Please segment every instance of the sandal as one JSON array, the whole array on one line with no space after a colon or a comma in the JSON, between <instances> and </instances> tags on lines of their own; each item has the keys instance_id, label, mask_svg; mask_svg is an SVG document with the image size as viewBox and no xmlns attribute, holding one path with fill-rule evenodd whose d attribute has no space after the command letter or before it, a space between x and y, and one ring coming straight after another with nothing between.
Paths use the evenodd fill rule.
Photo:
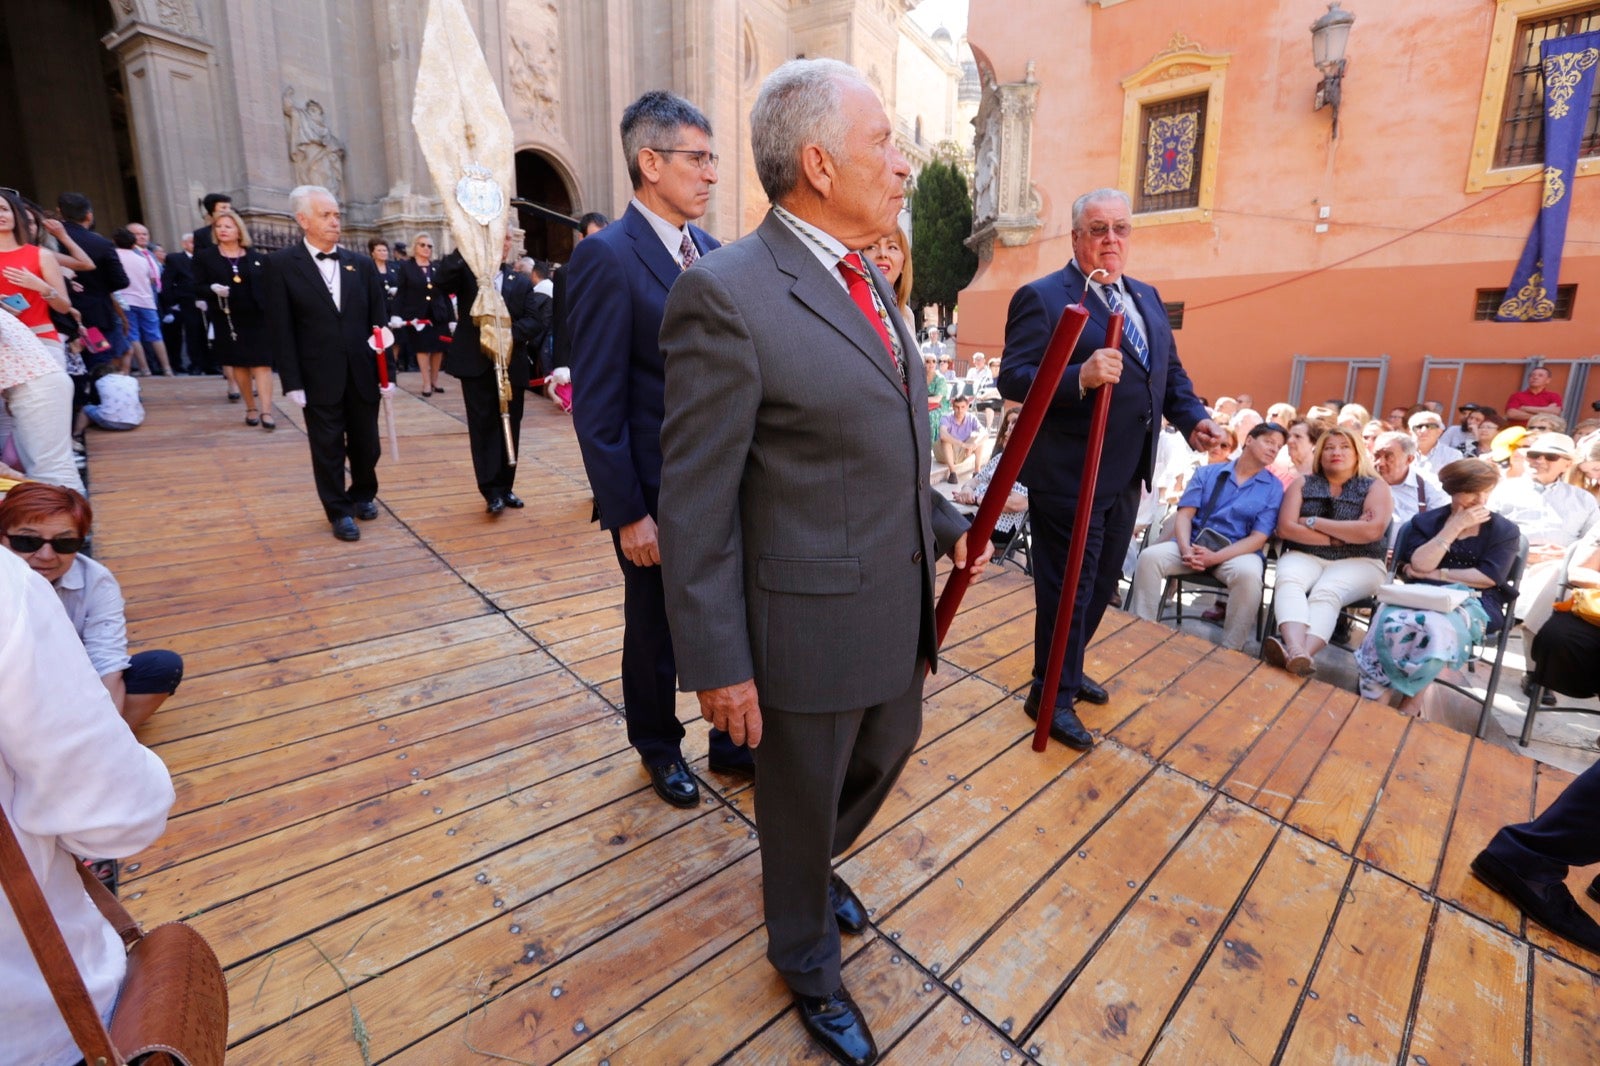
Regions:
<instances>
[{"instance_id":1,"label":"sandal","mask_svg":"<svg viewBox=\"0 0 1600 1066\"><path fill-rule=\"evenodd\" d=\"M248 409L244 420L245 426L254 427L260 424L260 420L256 411Z\"/></svg>"},{"instance_id":2,"label":"sandal","mask_svg":"<svg viewBox=\"0 0 1600 1066\"><path fill-rule=\"evenodd\" d=\"M263 414L260 419L260 423L263 429L267 431L273 431L276 427L276 422L270 415Z\"/></svg>"},{"instance_id":3,"label":"sandal","mask_svg":"<svg viewBox=\"0 0 1600 1066\"><path fill-rule=\"evenodd\" d=\"M238 403L241 399L241 393L234 391L230 391L228 394L228 401L231 403Z\"/></svg>"}]
</instances>

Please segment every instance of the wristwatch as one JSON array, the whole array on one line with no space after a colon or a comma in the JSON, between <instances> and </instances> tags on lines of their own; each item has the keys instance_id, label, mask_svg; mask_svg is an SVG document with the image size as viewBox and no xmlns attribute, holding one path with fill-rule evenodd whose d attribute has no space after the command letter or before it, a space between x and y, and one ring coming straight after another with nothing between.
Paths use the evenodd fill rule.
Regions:
<instances>
[{"instance_id":1,"label":"wristwatch","mask_svg":"<svg viewBox=\"0 0 1600 1066\"><path fill-rule=\"evenodd\" d=\"M1317 523L1317 516L1311 516L1306 519L1304 525L1305 523L1306 528L1314 531Z\"/></svg>"}]
</instances>

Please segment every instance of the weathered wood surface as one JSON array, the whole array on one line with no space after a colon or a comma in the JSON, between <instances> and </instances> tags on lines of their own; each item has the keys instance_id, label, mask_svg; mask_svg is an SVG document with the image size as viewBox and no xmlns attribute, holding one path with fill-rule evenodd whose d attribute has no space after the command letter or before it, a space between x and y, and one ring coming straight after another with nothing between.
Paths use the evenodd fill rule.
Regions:
<instances>
[{"instance_id":1,"label":"weathered wood surface","mask_svg":"<svg viewBox=\"0 0 1600 1066\"><path fill-rule=\"evenodd\" d=\"M626 741L620 709L621 587L609 538L589 522L589 495L568 420L530 400L518 488L529 507L491 520L473 487L457 392L397 402L404 462L381 464L381 514L355 546L333 541L314 498L299 413L281 404L276 434L246 429L214 381L148 381L149 422L136 433L91 436L97 555L123 580L135 647L169 646L186 656L187 681L142 735L172 768L180 796L165 837L125 865L125 899L146 922L187 916L211 939L230 975L232 1063L820 1063L766 959L751 786L704 771L705 735L692 697L680 698L688 758L706 786L700 809L679 812L656 801ZM1600 1062L1600 960L1547 935L1472 878L1467 865L1490 834L1547 806L1571 776L1113 611L1088 654L1112 701L1080 710L1101 739L1094 752L1032 751L1020 700L1032 668L1032 595L1026 578L1008 567L974 585L927 691L922 742L880 816L839 867L872 911L873 929L846 942L845 977L892 1062Z\"/></svg>"}]
</instances>

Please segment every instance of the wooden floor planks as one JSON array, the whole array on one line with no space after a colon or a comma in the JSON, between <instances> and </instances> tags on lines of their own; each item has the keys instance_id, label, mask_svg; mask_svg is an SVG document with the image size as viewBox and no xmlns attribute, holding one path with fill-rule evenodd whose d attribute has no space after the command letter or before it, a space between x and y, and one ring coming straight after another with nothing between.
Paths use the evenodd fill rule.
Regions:
<instances>
[{"instance_id":1,"label":"wooden floor planks","mask_svg":"<svg viewBox=\"0 0 1600 1066\"><path fill-rule=\"evenodd\" d=\"M627 744L620 708L621 586L610 538L590 522L589 496L569 421L546 404L530 402L518 488L529 508L491 520L473 488L458 392L396 401L404 461L380 466L382 513L355 546L333 541L315 503L299 411L280 409L276 434L246 430L213 381L158 381L144 388L149 420L137 433L91 437L97 554L123 580L134 647L169 646L185 655L188 680L142 735L172 768L180 797L165 837L124 865L124 899L147 922L187 916L211 939L228 972L233 1002L229 1063L820 1063L766 958L751 787L707 773L695 701L681 698L687 755L706 786L700 809L679 812L657 801ZM1101 740L1093 752L1033 751L1020 699L1033 669L1033 595L1026 577L1006 567L973 586L928 686L921 745L877 820L840 865L871 911L872 929L846 941L846 979L892 1063L1600 1061L1600 959L1549 936L1472 878L1467 865L1494 829L1545 808L1571 776L1169 630L1111 611L1087 656L1111 703L1080 709Z\"/></svg>"}]
</instances>

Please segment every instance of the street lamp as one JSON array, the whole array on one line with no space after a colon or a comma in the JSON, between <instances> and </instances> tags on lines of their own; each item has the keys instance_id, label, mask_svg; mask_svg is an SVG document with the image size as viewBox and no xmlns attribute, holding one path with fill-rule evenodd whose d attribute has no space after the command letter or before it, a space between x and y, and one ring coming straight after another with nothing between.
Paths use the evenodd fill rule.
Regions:
<instances>
[{"instance_id":1,"label":"street lamp","mask_svg":"<svg viewBox=\"0 0 1600 1066\"><path fill-rule=\"evenodd\" d=\"M1333 107L1332 136L1336 138L1338 131L1338 113L1341 97L1341 83L1346 67L1345 52L1351 29L1355 19L1354 14L1341 8L1337 0L1332 0L1327 11L1311 25L1314 64L1323 76L1316 90L1314 110L1319 110L1326 105Z\"/></svg>"}]
</instances>

